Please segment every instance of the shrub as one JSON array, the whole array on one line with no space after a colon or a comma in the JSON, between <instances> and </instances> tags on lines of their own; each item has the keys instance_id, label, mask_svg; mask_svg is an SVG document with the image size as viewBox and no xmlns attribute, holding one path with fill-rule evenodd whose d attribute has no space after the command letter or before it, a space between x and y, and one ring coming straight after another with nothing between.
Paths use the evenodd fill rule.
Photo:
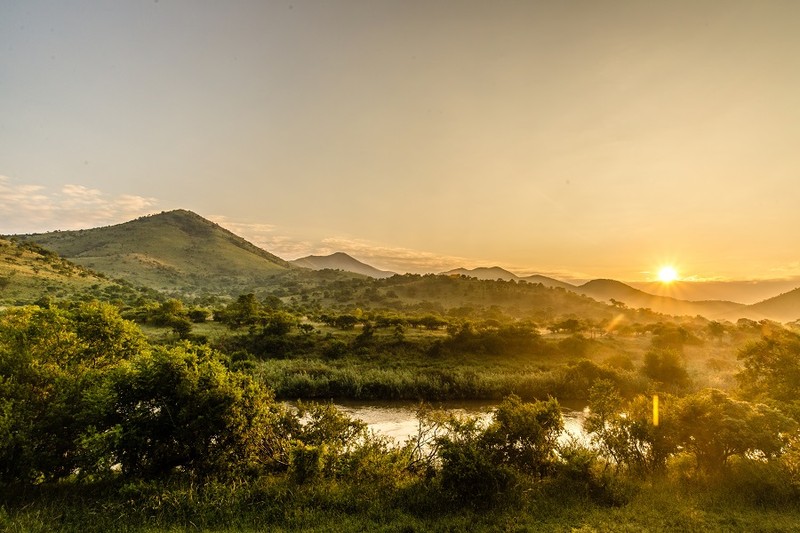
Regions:
<instances>
[{"instance_id":1,"label":"shrub","mask_svg":"<svg viewBox=\"0 0 800 533\"><path fill-rule=\"evenodd\" d=\"M112 427L118 427L120 435L112 450L121 464L124 475L151 477L167 474L177 468L199 475L244 473L249 470L285 463L286 442L278 426L289 423L286 413L274 402L271 392L256 383L247 375L226 370L209 349L186 344L170 349L159 349L136 359L119 370L113 380L113 414L109 418Z\"/></svg>"}]
</instances>

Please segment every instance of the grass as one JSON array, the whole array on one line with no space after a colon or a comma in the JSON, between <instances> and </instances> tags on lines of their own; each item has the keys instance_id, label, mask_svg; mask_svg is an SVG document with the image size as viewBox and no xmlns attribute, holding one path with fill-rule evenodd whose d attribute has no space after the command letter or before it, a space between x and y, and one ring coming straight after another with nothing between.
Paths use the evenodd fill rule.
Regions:
<instances>
[{"instance_id":1,"label":"grass","mask_svg":"<svg viewBox=\"0 0 800 533\"><path fill-rule=\"evenodd\" d=\"M57 255L46 251L33 245L0 238L0 305L30 304L44 297L55 299L69 298L75 300L98 298L110 300L117 299L132 299L137 295L137 291L130 287L126 287L66 261Z\"/></svg>"},{"instance_id":2,"label":"grass","mask_svg":"<svg viewBox=\"0 0 800 533\"><path fill-rule=\"evenodd\" d=\"M132 484L119 487L54 486L31 489L26 493L11 496L5 490L0 516L0 529L11 532L70 531L88 533L96 531L120 532L181 531L392 531L473 531L612 532L759 531L768 532L797 531L800 523L800 508L796 505L758 506L740 497L706 487L678 487L663 480L638 483L629 502L615 507L601 505L570 487L554 482L533 483L514 496L488 507L474 508L444 497L435 484L422 481L400 484L387 490L385 486L356 486L345 481L323 480L313 485L296 485L281 477L267 477L241 485L173 483L169 484Z\"/></svg>"}]
</instances>

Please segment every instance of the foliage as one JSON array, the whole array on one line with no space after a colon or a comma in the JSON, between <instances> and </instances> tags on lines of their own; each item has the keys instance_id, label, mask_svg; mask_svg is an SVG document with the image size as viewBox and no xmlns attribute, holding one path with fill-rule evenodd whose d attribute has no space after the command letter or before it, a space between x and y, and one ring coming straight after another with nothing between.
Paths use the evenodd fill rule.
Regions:
<instances>
[{"instance_id":1,"label":"foliage","mask_svg":"<svg viewBox=\"0 0 800 533\"><path fill-rule=\"evenodd\" d=\"M654 425L650 399L640 395L628 402L624 402L611 382L603 380L596 383L590 391L590 413L586 420L584 427L601 454L619 468L624 468L636 474L647 474L664 471L668 457L677 449L678 443L675 427L673 412L669 405L677 400L670 397L662 397L661 403L667 408L661 410L658 426Z\"/></svg>"},{"instance_id":2,"label":"foliage","mask_svg":"<svg viewBox=\"0 0 800 533\"><path fill-rule=\"evenodd\" d=\"M786 330L776 332L748 345L741 350L738 356L745 368L737 375L741 388L749 398L771 398L787 404L797 403L797 392L800 388L800 335ZM800 409L795 406L795 411L800 413Z\"/></svg>"},{"instance_id":3,"label":"foliage","mask_svg":"<svg viewBox=\"0 0 800 533\"><path fill-rule=\"evenodd\" d=\"M386 438L369 433L365 423L350 418L329 403L325 404L298 402L297 415L299 422L293 433L294 440L290 454L289 474L293 481L300 484L325 478L333 479L358 480L375 485L394 487L407 475L411 457L410 447L399 447Z\"/></svg>"},{"instance_id":4,"label":"foliage","mask_svg":"<svg viewBox=\"0 0 800 533\"><path fill-rule=\"evenodd\" d=\"M286 460L284 438L277 430L284 416L279 407L272 402L272 394L246 375L227 371L208 348L184 345L169 349L161 348L135 359L116 373L111 386L113 390L112 410L107 423L120 434L110 451L118 459L125 475L151 477L163 475L176 469L201 475L244 472L265 467L273 467Z\"/></svg>"},{"instance_id":5,"label":"foliage","mask_svg":"<svg viewBox=\"0 0 800 533\"><path fill-rule=\"evenodd\" d=\"M676 416L677 429L682 445L695 456L698 468L708 473L718 473L725 467L732 456L767 459L778 456L784 450L786 433L793 428L792 422L778 411L762 404L754 404L734 399L724 392L716 389L707 389L686 397L680 403Z\"/></svg>"},{"instance_id":6,"label":"foliage","mask_svg":"<svg viewBox=\"0 0 800 533\"><path fill-rule=\"evenodd\" d=\"M438 452L441 459L441 481L444 489L473 503L493 501L513 487L522 474L537 477L546 475L555 462L555 449L558 436L564 427L558 403L552 399L545 402L524 403L514 395L508 397L498 406L488 427L482 429L475 419L461 420L453 417L448 423L448 433L438 439Z\"/></svg>"},{"instance_id":7,"label":"foliage","mask_svg":"<svg viewBox=\"0 0 800 533\"><path fill-rule=\"evenodd\" d=\"M563 422L558 402L554 399L529 403L523 402L518 396L510 395L496 409L491 423L484 433L485 442L499 462L511 465L526 472L545 475L549 466L554 462L557 440L563 428Z\"/></svg>"},{"instance_id":8,"label":"foliage","mask_svg":"<svg viewBox=\"0 0 800 533\"><path fill-rule=\"evenodd\" d=\"M120 464L124 475L152 477L166 474L176 468L196 474L235 473L286 461L284 447L278 428L285 420L270 392L246 375L227 371L210 349L188 345L150 350L136 326L120 318L115 309L105 304L89 303L66 309L29 307L6 312L0 319L0 470L3 480L51 481L77 474L83 477L111 475L113 464Z\"/></svg>"},{"instance_id":9,"label":"foliage","mask_svg":"<svg viewBox=\"0 0 800 533\"><path fill-rule=\"evenodd\" d=\"M146 346L143 337L133 325L121 319L114 308L101 303L85 303L69 309L57 308L22 307L5 312L0 319L0 411L3 415L0 425L0 476L5 480L50 480L68 476L83 464L84 446L93 431L92 425L104 396L104 383L112 369L122 360L136 356Z\"/></svg>"},{"instance_id":10,"label":"foliage","mask_svg":"<svg viewBox=\"0 0 800 533\"><path fill-rule=\"evenodd\" d=\"M707 474L720 475L733 455L748 460L764 460L776 458L786 450L786 437L797 426L777 410L764 405L734 399L725 393L715 389L706 389L682 398L660 394L659 423L655 426L650 400L640 395L627 403L622 400L610 382L599 382L591 389L590 412L584 427L601 453L616 465L640 474L665 471L668 460L680 450L693 456L697 470Z\"/></svg>"},{"instance_id":11,"label":"foliage","mask_svg":"<svg viewBox=\"0 0 800 533\"><path fill-rule=\"evenodd\" d=\"M644 363L642 371L647 377L664 385L669 386L676 390L682 390L689 386L690 382L689 376L680 353L673 349L659 349L653 348L646 353L644 357Z\"/></svg>"},{"instance_id":12,"label":"foliage","mask_svg":"<svg viewBox=\"0 0 800 533\"><path fill-rule=\"evenodd\" d=\"M458 327L453 327L448 330L448 336L441 344L440 351L447 353L460 353L481 354L494 356L514 354L543 355L553 351L541 339L535 328L530 324L499 325L489 324L475 326L470 323L465 323Z\"/></svg>"}]
</instances>

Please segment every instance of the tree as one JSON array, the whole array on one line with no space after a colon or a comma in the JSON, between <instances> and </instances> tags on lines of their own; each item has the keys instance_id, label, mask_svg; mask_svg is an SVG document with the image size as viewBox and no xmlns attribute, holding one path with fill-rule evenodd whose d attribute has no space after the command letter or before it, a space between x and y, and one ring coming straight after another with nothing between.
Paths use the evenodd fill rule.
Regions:
<instances>
[{"instance_id":1,"label":"tree","mask_svg":"<svg viewBox=\"0 0 800 533\"><path fill-rule=\"evenodd\" d=\"M491 423L485 432L484 439L498 462L509 464L530 473L543 474L555 458L555 449L559 435L563 429L563 421L558 403L555 399L533 402L523 402L517 395L510 395L500 404L495 412Z\"/></svg>"},{"instance_id":2,"label":"tree","mask_svg":"<svg viewBox=\"0 0 800 533\"><path fill-rule=\"evenodd\" d=\"M750 344L739 352L738 357L745 367L737 376L740 386L747 397L754 399L763 399L770 398L788 404L794 404L795 411L800 412L800 403L797 398L797 393L800 388L800 335L793 332L783 330L761 338L761 340Z\"/></svg>"},{"instance_id":3,"label":"tree","mask_svg":"<svg viewBox=\"0 0 800 533\"><path fill-rule=\"evenodd\" d=\"M311 333L313 333L315 329L313 325L308 323L302 323L298 325L298 329L301 333L302 335L307 337L311 335Z\"/></svg>"},{"instance_id":4,"label":"tree","mask_svg":"<svg viewBox=\"0 0 800 533\"><path fill-rule=\"evenodd\" d=\"M287 419L283 408L274 402L272 393L256 383L247 375L226 370L210 349L186 344L169 349L158 349L137 358L120 368L113 379L111 404L113 409L108 418L109 429L119 435L109 450L121 464L125 476L155 477L167 474L177 468L199 475L235 474L287 462L287 443L278 428Z\"/></svg>"},{"instance_id":5,"label":"tree","mask_svg":"<svg viewBox=\"0 0 800 533\"><path fill-rule=\"evenodd\" d=\"M570 334L574 334L586 330L586 325L577 319L571 318L553 324L547 327L551 332L556 333L565 332Z\"/></svg>"},{"instance_id":6,"label":"tree","mask_svg":"<svg viewBox=\"0 0 800 533\"><path fill-rule=\"evenodd\" d=\"M674 406L677 400L667 395L663 395L662 404L658 425L654 425L651 399L640 395L625 404L613 384L606 380L599 380L590 390L590 413L584 425L586 432L592 435L592 439L602 455L613 462L619 468L625 468L637 473L653 473L663 471L666 467L667 458L677 449L678 443L675 428Z\"/></svg>"},{"instance_id":7,"label":"tree","mask_svg":"<svg viewBox=\"0 0 800 533\"><path fill-rule=\"evenodd\" d=\"M498 406L488 427L483 431L475 418L462 420L452 417L446 423L449 430L446 436L436 439L442 466L441 473L443 487L457 496L476 502L486 503L496 498L512 486L513 481L521 474L544 476L555 461L557 440L563 428L563 421L558 403L553 399L543 402L522 402L518 396L510 395Z\"/></svg>"},{"instance_id":8,"label":"tree","mask_svg":"<svg viewBox=\"0 0 800 533\"><path fill-rule=\"evenodd\" d=\"M86 451L84 444L91 440L92 426L97 423L98 412L104 404L104 386L110 372L121 362L147 350L146 340L135 325L120 318L115 308L106 304L91 302L67 308L22 307L5 312L0 318L0 413L5 413L0 428L0 479L5 480L55 480L72 474L85 464Z\"/></svg>"},{"instance_id":9,"label":"tree","mask_svg":"<svg viewBox=\"0 0 800 533\"><path fill-rule=\"evenodd\" d=\"M231 303L222 311L215 313L216 320L224 323L234 330L244 326L253 326L263 323L266 312L264 308L253 293L240 295L235 302Z\"/></svg>"},{"instance_id":10,"label":"tree","mask_svg":"<svg viewBox=\"0 0 800 533\"><path fill-rule=\"evenodd\" d=\"M655 381L681 389L686 388L690 383L689 376L684 364L681 356L677 351L670 349L654 349L648 351L644 357L644 363L642 371L646 376Z\"/></svg>"},{"instance_id":11,"label":"tree","mask_svg":"<svg viewBox=\"0 0 800 533\"><path fill-rule=\"evenodd\" d=\"M725 335L726 329L725 325L719 322L715 321L708 322L707 328L708 334L712 337L716 339L720 339Z\"/></svg>"},{"instance_id":12,"label":"tree","mask_svg":"<svg viewBox=\"0 0 800 533\"><path fill-rule=\"evenodd\" d=\"M678 410L677 423L681 444L695 456L698 468L707 473L718 473L726 466L728 459L734 455L767 458L779 455L785 444L785 434L795 426L789 419L776 410L761 404L754 404L734 399L724 392L716 389L706 389L682 399Z\"/></svg>"}]
</instances>

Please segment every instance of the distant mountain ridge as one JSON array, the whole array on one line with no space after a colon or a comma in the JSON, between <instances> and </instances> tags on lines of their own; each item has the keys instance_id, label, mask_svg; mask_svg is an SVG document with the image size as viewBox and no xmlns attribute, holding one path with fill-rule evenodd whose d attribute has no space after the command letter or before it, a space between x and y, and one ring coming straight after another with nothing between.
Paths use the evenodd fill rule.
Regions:
<instances>
[{"instance_id":1,"label":"distant mountain ridge","mask_svg":"<svg viewBox=\"0 0 800 533\"><path fill-rule=\"evenodd\" d=\"M614 300L635 308L648 308L660 313L679 316L686 315L693 316L698 314L709 318L713 318L726 313L736 312L745 308L745 305L727 301L687 301L665 296L658 296L650 294L615 280L605 279L596 279L588 282L576 288L576 292L589 296L600 301L607 301Z\"/></svg>"},{"instance_id":2,"label":"distant mountain ridge","mask_svg":"<svg viewBox=\"0 0 800 533\"><path fill-rule=\"evenodd\" d=\"M748 312L754 314L745 317L752 318L762 316L783 322L787 322L800 320L800 287L793 290L755 304L751 305L746 308Z\"/></svg>"},{"instance_id":3,"label":"distant mountain ridge","mask_svg":"<svg viewBox=\"0 0 800 533\"><path fill-rule=\"evenodd\" d=\"M549 287L560 287L592 298L601 302L617 301L631 308L647 308L656 312L676 316L693 316L700 315L710 319L736 320L740 318L750 318L755 320L768 319L785 322L800 318L800 289L749 306L741 303L724 300L687 300L670 296L653 294L619 281L608 279L595 279L581 285L574 285L544 276L537 275L522 277L500 267L479 267L474 269L458 268L442 273L446 275L461 275L486 280L525 281L542 284ZM648 285L654 289L666 290L662 283Z\"/></svg>"},{"instance_id":4,"label":"distant mountain ridge","mask_svg":"<svg viewBox=\"0 0 800 533\"><path fill-rule=\"evenodd\" d=\"M540 283L547 287L559 287L571 290L576 289L574 285L552 278L536 274L524 277L519 276L498 266L492 267L479 267L472 269L458 268L441 273L445 275L461 275L483 280L494 280L501 279L505 281L525 281L533 283Z\"/></svg>"},{"instance_id":5,"label":"distant mountain ridge","mask_svg":"<svg viewBox=\"0 0 800 533\"><path fill-rule=\"evenodd\" d=\"M625 282L630 286L656 296L667 296L683 300L693 301L726 300L751 305L790 291L800 286L800 278L788 279L737 281L703 281L681 280L675 281L668 284L658 281L634 282Z\"/></svg>"},{"instance_id":6,"label":"distant mountain ridge","mask_svg":"<svg viewBox=\"0 0 800 533\"><path fill-rule=\"evenodd\" d=\"M309 256L288 262L264 250L222 227L190 211L174 210L144 217L117 225L76 231L60 231L16 236L23 241L33 241L69 260L113 278L123 279L134 284L168 292L236 294L271 285L276 277L305 268L315 270L329 269L350 272L375 278L393 277L393 272L380 270L341 252L323 256ZM523 277L496 266L471 269L457 268L442 274L489 280L522 281L570 291L604 302L614 300L633 308L648 308L656 312L672 315L704 316L711 319L766 318L783 322L800 319L800 287L751 305L722 300L691 300L673 297L690 285L649 284L649 288L661 294L653 294L618 281L605 279L593 280L578 286L539 274Z\"/></svg>"},{"instance_id":7,"label":"distant mountain ridge","mask_svg":"<svg viewBox=\"0 0 800 533\"><path fill-rule=\"evenodd\" d=\"M330 269L356 273L379 279L387 278L397 274L393 272L381 270L362 262L343 252L336 252L330 255L322 256L310 255L305 257L296 259L289 262L294 266L316 270Z\"/></svg>"}]
</instances>

